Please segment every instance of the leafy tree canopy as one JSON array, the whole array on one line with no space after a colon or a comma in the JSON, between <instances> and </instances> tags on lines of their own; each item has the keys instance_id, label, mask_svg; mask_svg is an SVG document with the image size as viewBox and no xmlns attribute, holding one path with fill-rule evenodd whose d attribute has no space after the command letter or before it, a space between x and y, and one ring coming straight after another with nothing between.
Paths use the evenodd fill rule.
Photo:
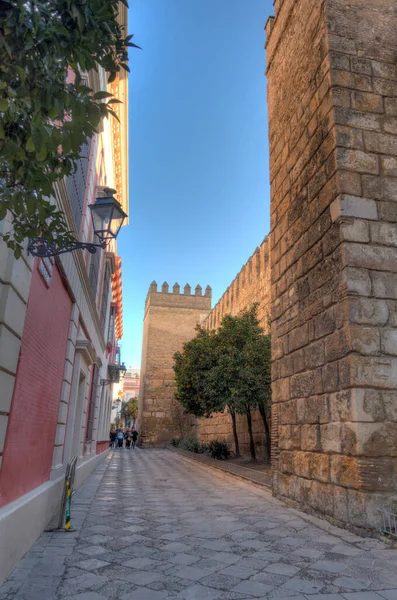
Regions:
<instances>
[{"instance_id":1,"label":"leafy tree canopy","mask_svg":"<svg viewBox=\"0 0 397 600\"><path fill-rule=\"evenodd\" d=\"M49 199L54 193L54 183L74 172L82 145L96 132L100 119L113 113L112 104L119 101L104 91L93 93L82 74L103 67L108 74L108 81L113 82L121 68L128 71L127 47L136 47L117 20L119 1L114 0L0 0L0 220L11 214L11 231L4 234L3 238L18 258L21 253L23 238L40 235L60 246L74 237L67 229L63 215Z\"/></svg>"},{"instance_id":2,"label":"leafy tree canopy","mask_svg":"<svg viewBox=\"0 0 397 600\"><path fill-rule=\"evenodd\" d=\"M212 373L217 361L217 338L215 334L207 331L198 326L196 337L185 344L182 352L177 352L174 356L174 367L176 386L176 398L184 408L186 412L198 417L209 417L212 413L223 411L225 406L225 397L215 393L213 382Z\"/></svg>"},{"instance_id":3,"label":"leafy tree canopy","mask_svg":"<svg viewBox=\"0 0 397 600\"><path fill-rule=\"evenodd\" d=\"M197 336L185 344L182 352L176 353L174 367L177 389L176 398L184 407L186 411L199 417L208 416L215 412L221 412L227 405L230 411L245 413L247 406L256 407L261 403L269 407L271 399L271 351L270 336L266 336L260 326L257 315L257 306L255 306L237 316L226 315L218 332L208 332L199 327Z\"/></svg>"}]
</instances>

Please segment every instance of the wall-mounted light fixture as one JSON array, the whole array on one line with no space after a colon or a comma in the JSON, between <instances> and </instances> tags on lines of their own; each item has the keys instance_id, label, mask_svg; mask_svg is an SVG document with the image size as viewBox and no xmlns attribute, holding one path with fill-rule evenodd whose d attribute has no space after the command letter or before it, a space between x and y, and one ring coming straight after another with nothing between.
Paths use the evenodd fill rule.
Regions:
<instances>
[{"instance_id":1,"label":"wall-mounted light fixture","mask_svg":"<svg viewBox=\"0 0 397 600\"><path fill-rule=\"evenodd\" d=\"M44 258L74 251L80 249L85 249L92 254L96 253L97 248L105 249L109 241L116 238L127 215L122 209L120 205L114 197L116 190L109 188L104 188L106 196L96 198L95 203L89 206L92 220L94 233L100 241L100 243L72 242L59 247L40 237L32 238L29 243L28 248L28 254Z\"/></svg>"}]
</instances>

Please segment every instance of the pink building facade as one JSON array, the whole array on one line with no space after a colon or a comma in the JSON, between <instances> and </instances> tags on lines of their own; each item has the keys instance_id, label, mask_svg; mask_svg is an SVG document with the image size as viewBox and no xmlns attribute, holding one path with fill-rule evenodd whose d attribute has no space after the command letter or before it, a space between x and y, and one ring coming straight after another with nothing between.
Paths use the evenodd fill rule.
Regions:
<instances>
[{"instance_id":1,"label":"pink building facade","mask_svg":"<svg viewBox=\"0 0 397 600\"><path fill-rule=\"evenodd\" d=\"M116 242L94 254L80 250L50 259L34 258L25 254L17 261L4 243L0 243L0 585L40 534L59 515L66 468L72 457L77 456L76 488L107 455L113 395L112 384L103 385L104 380L108 380L115 357L115 349L122 334L121 260L117 255ZM84 150L76 173L58 184L54 201L65 213L68 226L81 241L94 241L89 207L103 192L104 187L114 188L122 208L128 213L127 141L128 131L127 108L127 76L123 71L112 85L106 84L106 73L87 74L93 91L105 90L111 92L124 103L115 105L120 120L106 119ZM127 9L120 4L120 16L127 25ZM0 222L0 232L8 231L9 221Z\"/></svg>"}]
</instances>

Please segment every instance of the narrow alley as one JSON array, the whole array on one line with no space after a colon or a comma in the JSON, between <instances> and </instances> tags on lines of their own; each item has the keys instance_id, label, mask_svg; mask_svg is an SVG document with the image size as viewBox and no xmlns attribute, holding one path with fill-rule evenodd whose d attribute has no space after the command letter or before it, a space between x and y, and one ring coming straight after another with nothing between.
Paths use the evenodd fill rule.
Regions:
<instances>
[{"instance_id":1,"label":"narrow alley","mask_svg":"<svg viewBox=\"0 0 397 600\"><path fill-rule=\"evenodd\" d=\"M112 451L75 495L72 511L72 525L76 531L69 533L43 533L0 589L0 600L161 600L166 599L201 600L258 598L300 600L397 600L397 552L372 539L364 539L285 507L265 490L207 467L200 466L179 455L161 449L133 450Z\"/></svg>"}]
</instances>

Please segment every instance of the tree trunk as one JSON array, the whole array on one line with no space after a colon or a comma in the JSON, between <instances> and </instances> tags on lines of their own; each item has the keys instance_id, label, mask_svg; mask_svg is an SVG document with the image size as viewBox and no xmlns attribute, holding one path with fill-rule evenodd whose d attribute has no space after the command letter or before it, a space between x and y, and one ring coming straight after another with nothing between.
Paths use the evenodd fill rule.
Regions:
<instances>
[{"instance_id":1,"label":"tree trunk","mask_svg":"<svg viewBox=\"0 0 397 600\"><path fill-rule=\"evenodd\" d=\"M236 456L239 457L240 455L239 444L237 432L236 419L236 414L234 410L229 409L231 414L232 422L233 435L234 439L235 449Z\"/></svg>"},{"instance_id":2,"label":"tree trunk","mask_svg":"<svg viewBox=\"0 0 397 600\"><path fill-rule=\"evenodd\" d=\"M271 456L271 437L269 425L267 418L266 411L265 407L263 403L260 403L258 408L262 418L264 426L265 434L265 449L267 453L267 458L270 464Z\"/></svg>"},{"instance_id":3,"label":"tree trunk","mask_svg":"<svg viewBox=\"0 0 397 600\"><path fill-rule=\"evenodd\" d=\"M246 413L248 428L250 440L250 451L251 459L256 462L256 455L254 442L253 438L252 427L252 420L250 407L247 404L247 411Z\"/></svg>"}]
</instances>

